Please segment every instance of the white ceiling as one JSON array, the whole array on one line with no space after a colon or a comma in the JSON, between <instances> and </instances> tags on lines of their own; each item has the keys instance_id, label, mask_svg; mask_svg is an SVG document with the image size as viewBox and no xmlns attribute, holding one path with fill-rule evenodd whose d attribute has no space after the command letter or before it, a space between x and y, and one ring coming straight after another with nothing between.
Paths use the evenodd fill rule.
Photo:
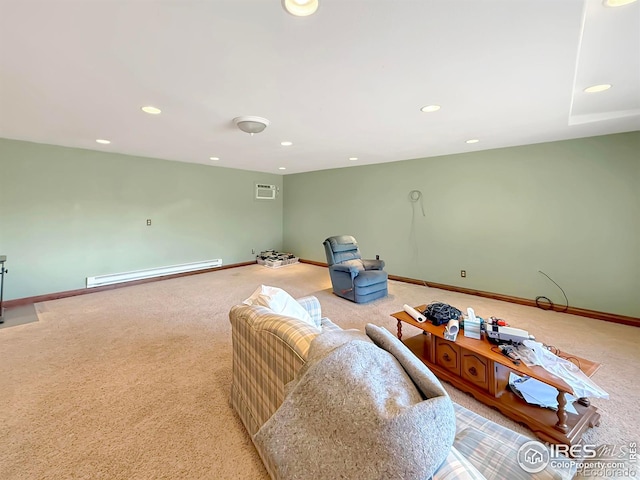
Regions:
<instances>
[{"instance_id":1,"label":"white ceiling","mask_svg":"<svg viewBox=\"0 0 640 480\"><path fill-rule=\"evenodd\" d=\"M286 13L278 0L0 0L0 137L180 161L283 174L401 160L621 132L640 130L640 2L618 8L604 7L601 0L322 0L315 16L300 18ZM269 118L271 126L253 137L237 129L232 119L243 114ZM614 87L600 94L583 93L585 86L610 82ZM145 104L162 108L162 115L152 116L140 111ZM443 106L437 113L422 113L419 108L432 103ZM111 145L97 145L96 138L110 139ZM471 137L481 140L474 145L464 143ZM280 146L281 141L293 141L293 147Z\"/></svg>"}]
</instances>

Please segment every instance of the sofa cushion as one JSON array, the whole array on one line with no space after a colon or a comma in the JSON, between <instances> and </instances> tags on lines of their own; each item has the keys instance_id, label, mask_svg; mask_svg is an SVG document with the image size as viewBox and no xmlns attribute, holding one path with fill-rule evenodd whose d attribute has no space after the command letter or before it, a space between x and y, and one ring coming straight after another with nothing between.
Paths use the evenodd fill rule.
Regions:
<instances>
[{"instance_id":1,"label":"sofa cushion","mask_svg":"<svg viewBox=\"0 0 640 480\"><path fill-rule=\"evenodd\" d=\"M277 479L321 478L348 478L352 480L397 479L428 479L442 464L449 453L455 431L455 420L452 402L437 380L437 385L431 385L431 379L417 379L409 375L394 355L372 343L368 337L357 331L330 331L317 336L311 345L307 362L297 375L282 405L254 436L253 440L272 478ZM420 390L416 385L429 387Z\"/></svg>"},{"instance_id":2,"label":"sofa cushion","mask_svg":"<svg viewBox=\"0 0 640 480\"><path fill-rule=\"evenodd\" d=\"M305 308L301 305L290 295L285 291L277 287L261 285L254 291L250 297L243 301L243 303L250 306L255 305L263 306L268 308L277 314L292 317L306 322L314 326L318 326L313 320Z\"/></svg>"},{"instance_id":3,"label":"sofa cushion","mask_svg":"<svg viewBox=\"0 0 640 480\"><path fill-rule=\"evenodd\" d=\"M518 463L518 450L522 444L516 443L505 443L497 439L489 433L477 429L473 427L467 427L458 434L454 442L454 446L458 450L477 468L481 471L487 480L530 480L534 478L538 480L567 480L573 478L575 471L558 469L548 465L541 471L533 475L522 469Z\"/></svg>"},{"instance_id":4,"label":"sofa cushion","mask_svg":"<svg viewBox=\"0 0 640 480\"><path fill-rule=\"evenodd\" d=\"M319 328L323 327L322 326L322 316L321 305L319 301L316 296L311 295L302 297L296 298L297 303L298 303L307 311L315 325Z\"/></svg>"},{"instance_id":5,"label":"sofa cushion","mask_svg":"<svg viewBox=\"0 0 640 480\"><path fill-rule=\"evenodd\" d=\"M436 471L431 480L486 480L484 476L453 446L452 447L443 465Z\"/></svg>"}]
</instances>

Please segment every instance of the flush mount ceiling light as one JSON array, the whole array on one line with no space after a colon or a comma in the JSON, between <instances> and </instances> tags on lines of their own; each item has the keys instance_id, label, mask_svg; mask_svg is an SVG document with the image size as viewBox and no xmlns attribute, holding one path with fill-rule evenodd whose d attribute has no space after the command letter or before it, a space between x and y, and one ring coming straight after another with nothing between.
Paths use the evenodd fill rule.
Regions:
<instances>
[{"instance_id":1,"label":"flush mount ceiling light","mask_svg":"<svg viewBox=\"0 0 640 480\"><path fill-rule=\"evenodd\" d=\"M157 115L161 113L161 111L159 108L151 106L145 106L141 107L141 109L143 112L154 115Z\"/></svg>"},{"instance_id":2,"label":"flush mount ceiling light","mask_svg":"<svg viewBox=\"0 0 640 480\"><path fill-rule=\"evenodd\" d=\"M480 141L477 139L470 139L465 142L468 144L472 144L477 143Z\"/></svg>"},{"instance_id":3,"label":"flush mount ceiling light","mask_svg":"<svg viewBox=\"0 0 640 480\"><path fill-rule=\"evenodd\" d=\"M255 116L241 116L235 118L233 120L239 129L243 131L252 135L256 133L262 132L270 123L270 121L264 118Z\"/></svg>"},{"instance_id":4,"label":"flush mount ceiling light","mask_svg":"<svg viewBox=\"0 0 640 480\"><path fill-rule=\"evenodd\" d=\"M213 156L208 158L213 161L218 161L219 159L219 157L215 157Z\"/></svg>"},{"instance_id":5,"label":"flush mount ceiling light","mask_svg":"<svg viewBox=\"0 0 640 480\"><path fill-rule=\"evenodd\" d=\"M603 0L603 5L607 7L618 7L626 5L633 3L638 0Z\"/></svg>"},{"instance_id":6,"label":"flush mount ceiling light","mask_svg":"<svg viewBox=\"0 0 640 480\"><path fill-rule=\"evenodd\" d=\"M104 139L96 139L96 141L97 143L106 145L111 143L111 141Z\"/></svg>"},{"instance_id":7,"label":"flush mount ceiling light","mask_svg":"<svg viewBox=\"0 0 640 480\"><path fill-rule=\"evenodd\" d=\"M281 144L281 146L292 146L293 144L293 142L289 141L282 141Z\"/></svg>"},{"instance_id":8,"label":"flush mount ceiling light","mask_svg":"<svg viewBox=\"0 0 640 480\"><path fill-rule=\"evenodd\" d=\"M317 11L318 7L318 0L282 0L283 6L287 12L295 16L307 16L311 15Z\"/></svg>"},{"instance_id":9,"label":"flush mount ceiling light","mask_svg":"<svg viewBox=\"0 0 640 480\"><path fill-rule=\"evenodd\" d=\"M605 91L611 88L613 86L609 84L600 84L598 85L591 86L589 87L584 89L584 92L589 93L597 93Z\"/></svg>"},{"instance_id":10,"label":"flush mount ceiling light","mask_svg":"<svg viewBox=\"0 0 640 480\"><path fill-rule=\"evenodd\" d=\"M422 113L423 112L428 113L434 112L440 110L441 107L438 105L428 105L421 108Z\"/></svg>"}]
</instances>

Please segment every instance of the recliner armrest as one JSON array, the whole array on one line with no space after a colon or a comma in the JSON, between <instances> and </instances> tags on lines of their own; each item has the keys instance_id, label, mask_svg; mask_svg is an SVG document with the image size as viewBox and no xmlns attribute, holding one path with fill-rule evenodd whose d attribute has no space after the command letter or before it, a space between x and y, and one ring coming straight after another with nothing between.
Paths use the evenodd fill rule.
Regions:
<instances>
[{"instance_id":1,"label":"recliner armrest","mask_svg":"<svg viewBox=\"0 0 640 480\"><path fill-rule=\"evenodd\" d=\"M350 273L352 278L358 275L358 274L361 269L354 265L336 264L329 266L329 268L335 271L339 271L347 273Z\"/></svg>"},{"instance_id":2,"label":"recliner armrest","mask_svg":"<svg viewBox=\"0 0 640 480\"><path fill-rule=\"evenodd\" d=\"M385 264L386 263L382 260L368 259L362 259L363 264L365 268L365 270L381 270L384 268Z\"/></svg>"}]
</instances>

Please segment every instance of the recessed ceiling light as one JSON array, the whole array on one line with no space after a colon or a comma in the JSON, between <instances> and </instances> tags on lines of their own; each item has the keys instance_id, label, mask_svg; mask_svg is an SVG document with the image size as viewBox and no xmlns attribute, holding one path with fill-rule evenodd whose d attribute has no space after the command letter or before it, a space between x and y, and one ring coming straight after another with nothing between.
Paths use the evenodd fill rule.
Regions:
<instances>
[{"instance_id":1,"label":"recessed ceiling light","mask_svg":"<svg viewBox=\"0 0 640 480\"><path fill-rule=\"evenodd\" d=\"M112 143L111 142L111 141L104 139L96 139L96 142L100 144L104 144L104 145Z\"/></svg>"},{"instance_id":2,"label":"recessed ceiling light","mask_svg":"<svg viewBox=\"0 0 640 480\"><path fill-rule=\"evenodd\" d=\"M424 112L428 113L433 112L440 110L441 106L439 105L428 105L421 108L421 111Z\"/></svg>"},{"instance_id":3,"label":"recessed ceiling light","mask_svg":"<svg viewBox=\"0 0 640 480\"><path fill-rule=\"evenodd\" d=\"M318 0L282 0L283 6L287 12L295 16L306 16L311 15L317 11L318 7Z\"/></svg>"},{"instance_id":4,"label":"recessed ceiling light","mask_svg":"<svg viewBox=\"0 0 640 480\"><path fill-rule=\"evenodd\" d=\"M294 144L290 141L284 141L280 143L282 144L280 145L285 146L291 146Z\"/></svg>"},{"instance_id":5,"label":"recessed ceiling light","mask_svg":"<svg viewBox=\"0 0 640 480\"><path fill-rule=\"evenodd\" d=\"M612 85L608 84L601 84L592 86L589 87L584 89L584 92L589 93L596 93L600 92L605 91L611 88Z\"/></svg>"},{"instance_id":6,"label":"recessed ceiling light","mask_svg":"<svg viewBox=\"0 0 640 480\"><path fill-rule=\"evenodd\" d=\"M607 7L618 7L626 5L633 3L638 0L603 0L603 5Z\"/></svg>"},{"instance_id":7,"label":"recessed ceiling light","mask_svg":"<svg viewBox=\"0 0 640 480\"><path fill-rule=\"evenodd\" d=\"M350 157L349 159L350 161L354 161L358 160L358 157Z\"/></svg>"},{"instance_id":8,"label":"recessed ceiling light","mask_svg":"<svg viewBox=\"0 0 640 480\"><path fill-rule=\"evenodd\" d=\"M477 139L470 139L465 142L468 144L472 144L477 143L480 141Z\"/></svg>"},{"instance_id":9,"label":"recessed ceiling light","mask_svg":"<svg viewBox=\"0 0 640 480\"><path fill-rule=\"evenodd\" d=\"M208 158L213 161L218 161L219 159L219 157L212 157L214 156Z\"/></svg>"},{"instance_id":10,"label":"recessed ceiling light","mask_svg":"<svg viewBox=\"0 0 640 480\"><path fill-rule=\"evenodd\" d=\"M143 106L145 107L141 107L141 110L148 114L157 115L161 113L161 110L158 108L151 106Z\"/></svg>"},{"instance_id":11,"label":"recessed ceiling light","mask_svg":"<svg viewBox=\"0 0 640 480\"><path fill-rule=\"evenodd\" d=\"M286 167L279 167L279 170L286 170Z\"/></svg>"}]
</instances>

